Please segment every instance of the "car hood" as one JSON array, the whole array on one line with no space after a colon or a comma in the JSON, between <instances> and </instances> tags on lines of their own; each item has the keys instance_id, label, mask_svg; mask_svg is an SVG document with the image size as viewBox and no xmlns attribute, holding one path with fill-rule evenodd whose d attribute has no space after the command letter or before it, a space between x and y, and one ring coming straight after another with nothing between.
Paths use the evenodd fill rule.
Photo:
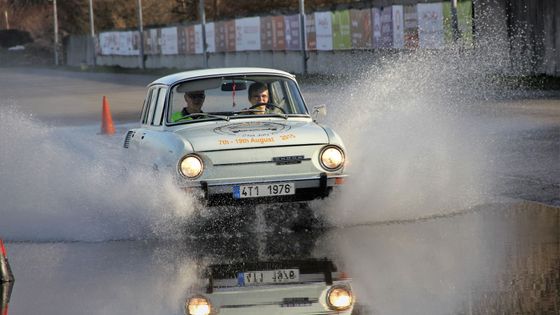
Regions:
<instances>
[{"instance_id":1,"label":"car hood","mask_svg":"<svg viewBox=\"0 0 560 315\"><path fill-rule=\"evenodd\" d=\"M225 150L232 149L275 146L282 146L316 144L325 144L329 142L328 136L324 129L318 125L310 121L270 120L264 120L241 121L237 120L193 123L186 125L182 128L174 131L180 136L191 143L195 151Z\"/></svg>"}]
</instances>

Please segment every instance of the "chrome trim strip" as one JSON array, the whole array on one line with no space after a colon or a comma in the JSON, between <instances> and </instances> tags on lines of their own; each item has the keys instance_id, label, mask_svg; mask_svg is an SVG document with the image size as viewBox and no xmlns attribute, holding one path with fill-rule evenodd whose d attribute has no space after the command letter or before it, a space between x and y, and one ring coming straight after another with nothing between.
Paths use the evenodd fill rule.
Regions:
<instances>
[{"instance_id":1,"label":"chrome trim strip","mask_svg":"<svg viewBox=\"0 0 560 315\"><path fill-rule=\"evenodd\" d=\"M260 180L256 181L238 182L223 183L217 184L208 184L209 187L223 186L244 185L258 184L265 183L272 183L279 182L277 183L286 182L294 182L313 181L317 181L321 179L318 175L317 177L313 177L297 179L278 179Z\"/></svg>"},{"instance_id":2,"label":"chrome trim strip","mask_svg":"<svg viewBox=\"0 0 560 315\"><path fill-rule=\"evenodd\" d=\"M296 300L290 301L288 297L286 301L267 302L251 304L226 305L221 305L220 308L229 309L240 308L244 308L257 307L264 306L277 305L284 308L297 307L304 307L319 303L319 298L309 298L305 297L304 300L298 301ZM298 298L293 298L296 299Z\"/></svg>"},{"instance_id":3,"label":"chrome trim strip","mask_svg":"<svg viewBox=\"0 0 560 315\"><path fill-rule=\"evenodd\" d=\"M307 161L311 161L311 158L305 158L300 160L294 161L288 161L282 162L270 160L271 161L263 161L245 162L227 163L215 164L212 166L231 166L242 165L259 164L274 163L278 165L284 165L299 164L296 162Z\"/></svg>"},{"instance_id":4,"label":"chrome trim strip","mask_svg":"<svg viewBox=\"0 0 560 315\"><path fill-rule=\"evenodd\" d=\"M220 188L218 187L230 188L235 185L243 185L260 184L277 183L294 182L298 182L303 183L307 181L313 183L317 183L317 187L320 180L320 176L314 177L308 177L295 179L291 178L280 179L278 178L272 179L268 179L254 180L243 182L225 182L217 181L213 183L204 180L208 188ZM334 181L338 178L345 178L349 176L346 174L332 174L327 176L327 182L331 186L335 186ZM201 187L201 182L193 181L184 183L179 187L188 188L192 188Z\"/></svg>"},{"instance_id":5,"label":"chrome trim strip","mask_svg":"<svg viewBox=\"0 0 560 315\"><path fill-rule=\"evenodd\" d=\"M218 149L214 150L196 151L199 152L205 153L212 152L223 152L241 150L263 149L278 148L284 148L295 147L308 146L321 145L325 145L325 143L307 143L303 144L285 145L280 145L261 147L245 147L230 149Z\"/></svg>"}]
</instances>

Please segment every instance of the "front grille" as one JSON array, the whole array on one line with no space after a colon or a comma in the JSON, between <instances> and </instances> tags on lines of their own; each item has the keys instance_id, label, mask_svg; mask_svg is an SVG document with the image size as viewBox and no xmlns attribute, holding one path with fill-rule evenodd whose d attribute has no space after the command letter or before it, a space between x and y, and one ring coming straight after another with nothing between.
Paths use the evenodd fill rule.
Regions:
<instances>
[{"instance_id":1,"label":"front grille","mask_svg":"<svg viewBox=\"0 0 560 315\"><path fill-rule=\"evenodd\" d=\"M207 179L225 179L234 178L248 180L252 177L262 179L271 176L285 175L302 176L312 174L316 174L322 170L317 168L318 163L313 163L313 159L322 147L322 145L312 145L308 146L296 146L252 148L241 150L202 152L211 160L212 170L208 175Z\"/></svg>"}]
</instances>

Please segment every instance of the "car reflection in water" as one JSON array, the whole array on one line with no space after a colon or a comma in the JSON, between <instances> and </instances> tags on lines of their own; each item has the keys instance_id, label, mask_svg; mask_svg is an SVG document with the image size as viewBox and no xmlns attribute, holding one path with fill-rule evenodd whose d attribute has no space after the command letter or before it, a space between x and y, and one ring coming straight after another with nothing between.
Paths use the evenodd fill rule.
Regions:
<instances>
[{"instance_id":1,"label":"car reflection in water","mask_svg":"<svg viewBox=\"0 0 560 315\"><path fill-rule=\"evenodd\" d=\"M354 302L351 286L351 281L343 272L339 272L330 260L296 260L210 265L205 272L206 287L193 287L185 303L185 312L189 315L212 314L325 314L331 313L344 314L351 314Z\"/></svg>"},{"instance_id":2,"label":"car reflection in water","mask_svg":"<svg viewBox=\"0 0 560 315\"><path fill-rule=\"evenodd\" d=\"M217 230L215 226L209 226L215 233L196 233L190 248L198 247L200 266L199 281L191 287L185 297L185 315L214 314L351 314L354 308L355 298L352 288L351 278L328 257L317 257L313 255L317 241L324 232L320 227L322 223L318 220L310 217L309 209L296 209L299 215L291 219L297 221L306 220L311 228L295 232L285 231L286 224L291 225L290 218L285 217L286 211L281 211L276 207L267 207L258 211L266 222L266 233L259 232L254 233L254 225L237 224L227 209L222 209L221 220L212 215L213 224L217 220L223 229ZM251 218L251 221L258 223L258 218ZM207 232L209 227L201 229Z\"/></svg>"}]
</instances>

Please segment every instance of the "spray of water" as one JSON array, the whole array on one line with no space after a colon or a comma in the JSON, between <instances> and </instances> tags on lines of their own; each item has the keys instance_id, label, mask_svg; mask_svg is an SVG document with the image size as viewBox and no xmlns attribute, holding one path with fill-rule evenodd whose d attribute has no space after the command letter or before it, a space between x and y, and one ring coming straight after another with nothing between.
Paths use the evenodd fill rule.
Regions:
<instances>
[{"instance_id":1,"label":"spray of water","mask_svg":"<svg viewBox=\"0 0 560 315\"><path fill-rule=\"evenodd\" d=\"M342 136L347 146L349 179L344 189L326 204L320 205L334 223L339 225L396 220L408 220L457 212L488 201L492 178L489 174L493 142L488 126L479 113L493 111L484 104L485 100L500 96L501 88L492 75L493 64L480 63L475 52L458 50L448 51L423 51L380 59L378 63L356 70L360 73L335 90L324 91L336 106L331 106L330 122Z\"/></svg>"},{"instance_id":2,"label":"spray of water","mask_svg":"<svg viewBox=\"0 0 560 315\"><path fill-rule=\"evenodd\" d=\"M32 119L16 110L14 105L0 108L0 165L0 200L0 225L1 237L13 240L46 241L58 240L69 241L100 241L118 239L158 238L175 237L180 234L181 223L187 220L193 208L192 199L176 188L171 178L164 176L156 176L139 167L135 167L135 162L122 148L122 136L109 137L98 135L98 127L53 128Z\"/></svg>"}]
</instances>

